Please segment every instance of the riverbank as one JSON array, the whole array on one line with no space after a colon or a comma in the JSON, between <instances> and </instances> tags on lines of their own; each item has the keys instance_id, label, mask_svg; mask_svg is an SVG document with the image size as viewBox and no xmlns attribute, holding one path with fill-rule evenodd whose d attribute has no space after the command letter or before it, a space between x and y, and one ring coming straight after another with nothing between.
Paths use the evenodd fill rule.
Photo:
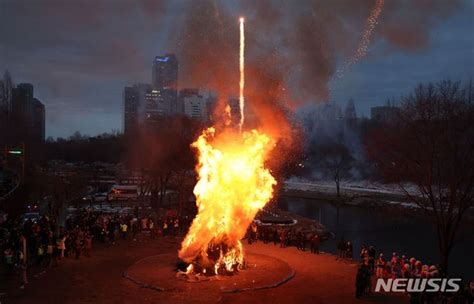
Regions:
<instances>
[{"instance_id":1,"label":"riverbank","mask_svg":"<svg viewBox=\"0 0 474 304\"><path fill-rule=\"evenodd\" d=\"M362 246L374 246L377 253L383 253L387 256L391 256L392 252L409 257L413 257L427 264L436 264L440 261L438 243L436 231L430 218L422 213L416 213L406 209L393 207L369 207L361 205L335 204L323 196L314 197L314 192L304 193L303 198L297 195L293 196L282 195L279 200L279 208L318 221L336 236L329 239L321 244L321 249L328 252L335 253L340 239L351 240L356 258ZM470 281L474 281L474 261L471 257L474 253L474 226L466 222L460 228L455 245L451 253L449 271L450 275L460 277Z\"/></svg>"},{"instance_id":2,"label":"riverbank","mask_svg":"<svg viewBox=\"0 0 474 304\"><path fill-rule=\"evenodd\" d=\"M383 210L403 214L418 215L422 215L425 213L416 205L411 203L407 203L400 197L385 196L380 194L375 196L367 195L359 195L361 196L353 195L350 196L346 195L342 195L338 198L335 193L322 192L317 190L284 189L281 193L282 197L308 199L318 201L322 201L330 203L336 206L352 206L366 208L376 210L385 209ZM389 200L391 199L397 199L395 200Z\"/></svg>"},{"instance_id":3,"label":"riverbank","mask_svg":"<svg viewBox=\"0 0 474 304\"><path fill-rule=\"evenodd\" d=\"M354 206L371 209L375 211L380 210L394 214L425 217L426 213L421 207L414 203L409 201L404 193L393 188L388 187L384 188L380 186L376 187L363 188L359 185L352 185L342 186L339 198L336 194L335 184L290 181L286 181L280 195L291 198L301 198L328 202L336 206ZM474 224L474 209L466 211L466 219L472 224ZM411 192L415 191L412 186Z\"/></svg>"},{"instance_id":4,"label":"riverbank","mask_svg":"<svg viewBox=\"0 0 474 304\"><path fill-rule=\"evenodd\" d=\"M425 212L421 207L414 203L409 201L404 193L393 185L386 185L366 183L361 182L342 184L340 190L340 196L336 196L336 187L334 183L324 182L297 181L289 180L285 182L281 195L288 197L326 201L336 206L354 206L368 208L375 210L380 209L393 213L414 216L425 216ZM466 215L467 219L474 224L474 210L467 211ZM412 186L407 190L411 193L416 193L416 187Z\"/></svg>"}]
</instances>

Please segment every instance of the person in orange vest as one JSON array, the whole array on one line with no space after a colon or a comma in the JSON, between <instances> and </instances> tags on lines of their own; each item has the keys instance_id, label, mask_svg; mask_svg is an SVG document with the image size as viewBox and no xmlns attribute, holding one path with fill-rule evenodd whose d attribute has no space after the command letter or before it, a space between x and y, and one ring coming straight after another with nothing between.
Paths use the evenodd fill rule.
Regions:
<instances>
[{"instance_id":1,"label":"person in orange vest","mask_svg":"<svg viewBox=\"0 0 474 304\"><path fill-rule=\"evenodd\" d=\"M148 219L146 218L142 218L141 221L141 230L144 231L148 229Z\"/></svg>"},{"instance_id":2,"label":"person in orange vest","mask_svg":"<svg viewBox=\"0 0 474 304\"><path fill-rule=\"evenodd\" d=\"M406 263L401 266L401 274L402 278L409 278L410 276L410 265L407 263Z\"/></svg>"},{"instance_id":3,"label":"person in orange vest","mask_svg":"<svg viewBox=\"0 0 474 304\"><path fill-rule=\"evenodd\" d=\"M122 238L123 239L125 240L126 239L128 227L126 223L125 222L121 224L120 223L120 227Z\"/></svg>"},{"instance_id":4,"label":"person in orange vest","mask_svg":"<svg viewBox=\"0 0 474 304\"><path fill-rule=\"evenodd\" d=\"M179 233L179 220L177 217L174 221L174 235L178 235Z\"/></svg>"},{"instance_id":5,"label":"person in orange vest","mask_svg":"<svg viewBox=\"0 0 474 304\"><path fill-rule=\"evenodd\" d=\"M415 277L416 271L416 259L413 257L412 256L409 260L410 272L410 277Z\"/></svg>"},{"instance_id":6,"label":"person in orange vest","mask_svg":"<svg viewBox=\"0 0 474 304\"><path fill-rule=\"evenodd\" d=\"M163 234L164 236L168 235L168 223L166 219L163 223Z\"/></svg>"},{"instance_id":7,"label":"person in orange vest","mask_svg":"<svg viewBox=\"0 0 474 304\"><path fill-rule=\"evenodd\" d=\"M379 257L376 261L375 263L376 269L376 277L379 278L383 278L384 276L384 272L386 265L386 261L384 257L383 253L380 253Z\"/></svg>"},{"instance_id":8,"label":"person in orange vest","mask_svg":"<svg viewBox=\"0 0 474 304\"><path fill-rule=\"evenodd\" d=\"M61 235L58 240L57 245L60 252L59 259L60 259L64 258L64 254L66 247L65 243L66 241L66 235Z\"/></svg>"},{"instance_id":9,"label":"person in orange vest","mask_svg":"<svg viewBox=\"0 0 474 304\"><path fill-rule=\"evenodd\" d=\"M42 266L44 258L45 252L44 247L45 246L41 244L38 246L37 253L37 262L36 262L38 266Z\"/></svg>"},{"instance_id":10,"label":"person in orange vest","mask_svg":"<svg viewBox=\"0 0 474 304\"><path fill-rule=\"evenodd\" d=\"M258 239L258 229L257 225L253 222L251 225L251 236L252 240L256 242Z\"/></svg>"},{"instance_id":11,"label":"person in orange vest","mask_svg":"<svg viewBox=\"0 0 474 304\"><path fill-rule=\"evenodd\" d=\"M152 219L150 217L148 220L148 228L150 232L150 237L153 238L154 238L155 234L154 223Z\"/></svg>"}]
</instances>

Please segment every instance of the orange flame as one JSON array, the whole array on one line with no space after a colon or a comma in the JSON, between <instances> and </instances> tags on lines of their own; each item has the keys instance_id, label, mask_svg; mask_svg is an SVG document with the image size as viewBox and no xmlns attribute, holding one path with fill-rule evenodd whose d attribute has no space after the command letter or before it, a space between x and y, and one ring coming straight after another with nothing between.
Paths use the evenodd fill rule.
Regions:
<instances>
[{"instance_id":1,"label":"orange flame","mask_svg":"<svg viewBox=\"0 0 474 304\"><path fill-rule=\"evenodd\" d=\"M214 273L218 273L219 269L233 271L234 267L242 266L244 255L240 240L245 236L248 227L257 213L271 198L276 181L264 164L275 143L270 137L255 130L240 133L230 129L217 134L215 129L211 127L203 131L202 135L191 145L198 150L198 181L193 190L197 200L198 213L193 222L179 252L179 257L186 262L191 263L198 261L203 268L214 267ZM209 248L217 245L220 250L217 258L209 256Z\"/></svg>"}]
</instances>

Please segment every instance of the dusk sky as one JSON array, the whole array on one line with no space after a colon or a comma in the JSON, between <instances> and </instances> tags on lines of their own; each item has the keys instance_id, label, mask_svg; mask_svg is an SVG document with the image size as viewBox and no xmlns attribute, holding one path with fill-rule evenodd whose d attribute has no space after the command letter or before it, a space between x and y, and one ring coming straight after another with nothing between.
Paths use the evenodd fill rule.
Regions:
<instances>
[{"instance_id":1,"label":"dusk sky","mask_svg":"<svg viewBox=\"0 0 474 304\"><path fill-rule=\"evenodd\" d=\"M350 96L354 99L358 113L368 115L370 107L384 103L389 98L397 98L410 92L417 83L447 79L467 81L474 76L474 1L417 1L423 3L416 6L409 1L387 0L371 35L367 54L348 69L341 78L336 77L336 72L352 55L356 49L375 1L327 1L291 1L290 5L282 1L261 1L259 7L254 9L250 1L230 1L218 6L214 1L150 1L2 0L0 4L0 71L9 70L15 83L30 82L35 86L35 94L46 106L46 136L67 137L77 130L84 134L92 135L122 129L123 87L139 82L149 83L151 79L151 66L154 56L170 52L177 53L180 64L179 76L186 75L190 66L189 62L201 57L199 53L188 57L182 48L191 48L197 40L207 42L208 24L199 18L215 18L224 23L221 34L229 29L228 24L237 26L237 16L244 15L247 19L247 31L256 33L246 46L250 57L253 51L260 54L268 48L277 53L280 61L311 51L307 61L300 61L302 74L314 77L317 89L313 98L311 88L302 98L305 103L329 100L345 105ZM307 16L306 8L309 2L313 11L310 15L314 20L320 45L287 46L279 53L279 44L292 44L279 35L280 26L289 35L287 30L303 11ZM296 80L300 69L291 63L284 67L293 78L285 83L300 88ZM215 9L210 17L199 12L201 2ZM317 49L326 57L324 62L316 58L313 49ZM267 12L266 4L272 7L262 22L262 11ZM188 79L186 86L203 86ZM204 27L196 29L200 22L204 22ZM317 20L322 16L331 21ZM210 42L208 48L216 47ZM313 35L310 29L306 35Z\"/></svg>"}]
</instances>

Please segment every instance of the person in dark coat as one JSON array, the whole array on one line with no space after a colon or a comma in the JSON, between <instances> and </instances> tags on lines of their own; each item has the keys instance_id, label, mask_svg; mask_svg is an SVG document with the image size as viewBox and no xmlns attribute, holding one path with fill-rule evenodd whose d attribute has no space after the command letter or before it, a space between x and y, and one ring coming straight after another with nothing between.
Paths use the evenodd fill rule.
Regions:
<instances>
[{"instance_id":1,"label":"person in dark coat","mask_svg":"<svg viewBox=\"0 0 474 304\"><path fill-rule=\"evenodd\" d=\"M247 229L246 236L247 242L249 245L253 243L252 242L251 230L250 225Z\"/></svg>"},{"instance_id":2,"label":"person in dark coat","mask_svg":"<svg viewBox=\"0 0 474 304\"><path fill-rule=\"evenodd\" d=\"M358 269L356 277L356 298L361 298L366 290L369 288L370 284L370 271L367 265L365 264L361 264Z\"/></svg>"},{"instance_id":3,"label":"person in dark coat","mask_svg":"<svg viewBox=\"0 0 474 304\"><path fill-rule=\"evenodd\" d=\"M339 258L343 258L345 257L346 247L346 243L344 239L344 237L342 237L339 242L337 246L338 252L338 256Z\"/></svg>"},{"instance_id":4,"label":"person in dark coat","mask_svg":"<svg viewBox=\"0 0 474 304\"><path fill-rule=\"evenodd\" d=\"M375 263L376 251L374 247L372 246L370 246L368 250L368 265L371 272L372 273L374 273L375 267Z\"/></svg>"},{"instance_id":5,"label":"person in dark coat","mask_svg":"<svg viewBox=\"0 0 474 304\"><path fill-rule=\"evenodd\" d=\"M319 254L320 237L317 233L313 235L311 239L311 252L314 253Z\"/></svg>"},{"instance_id":6,"label":"person in dark coat","mask_svg":"<svg viewBox=\"0 0 474 304\"><path fill-rule=\"evenodd\" d=\"M278 230L276 228L272 228L273 241L274 245L277 245L279 242L279 237Z\"/></svg>"},{"instance_id":7,"label":"person in dark coat","mask_svg":"<svg viewBox=\"0 0 474 304\"><path fill-rule=\"evenodd\" d=\"M346 258L352 260L353 258L353 246L351 241L349 241L351 240L347 241L346 246Z\"/></svg>"},{"instance_id":8,"label":"person in dark coat","mask_svg":"<svg viewBox=\"0 0 474 304\"><path fill-rule=\"evenodd\" d=\"M299 248L300 250L305 251L306 249L306 235L302 232L300 231L298 234L298 238Z\"/></svg>"},{"instance_id":9,"label":"person in dark coat","mask_svg":"<svg viewBox=\"0 0 474 304\"><path fill-rule=\"evenodd\" d=\"M287 243L287 231L286 229L282 229L280 232L280 246L281 248L285 248Z\"/></svg>"}]
</instances>

